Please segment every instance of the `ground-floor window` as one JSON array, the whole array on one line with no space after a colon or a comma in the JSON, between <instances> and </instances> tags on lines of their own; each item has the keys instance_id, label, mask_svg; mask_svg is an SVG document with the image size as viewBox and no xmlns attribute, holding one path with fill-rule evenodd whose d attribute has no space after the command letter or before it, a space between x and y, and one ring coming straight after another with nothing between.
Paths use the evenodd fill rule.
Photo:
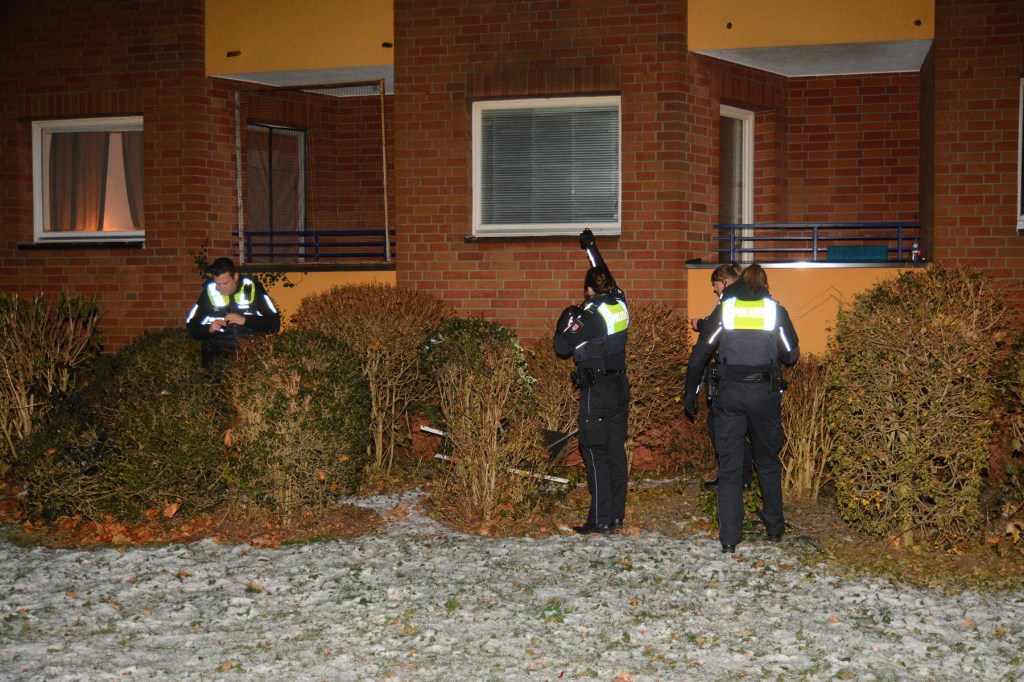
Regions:
<instances>
[{"instance_id":1,"label":"ground-floor window","mask_svg":"<svg viewBox=\"0 0 1024 682\"><path fill-rule=\"evenodd\" d=\"M1017 229L1019 234L1024 234L1024 78L1022 78L1020 86L1019 107L1018 155L1018 178L1017 182L1018 190L1018 201L1017 212L1018 216Z\"/></svg>"},{"instance_id":2,"label":"ground-floor window","mask_svg":"<svg viewBox=\"0 0 1024 682\"><path fill-rule=\"evenodd\" d=\"M62 243L143 240L145 235L143 121L142 117L97 118L37 121L33 123L34 238L37 243L54 242Z\"/></svg>"},{"instance_id":3,"label":"ground-floor window","mask_svg":"<svg viewBox=\"0 0 1024 682\"><path fill-rule=\"evenodd\" d=\"M576 235L586 226L596 234L617 235L621 232L620 97L614 96L482 101L474 103L472 114L473 178L473 235L478 236L517 236Z\"/></svg>"}]
</instances>

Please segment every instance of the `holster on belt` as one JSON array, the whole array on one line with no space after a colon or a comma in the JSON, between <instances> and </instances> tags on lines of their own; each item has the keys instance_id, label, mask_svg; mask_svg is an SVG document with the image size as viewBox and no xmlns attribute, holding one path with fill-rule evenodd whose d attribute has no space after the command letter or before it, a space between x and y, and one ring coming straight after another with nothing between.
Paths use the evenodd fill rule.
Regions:
<instances>
[{"instance_id":1,"label":"holster on belt","mask_svg":"<svg viewBox=\"0 0 1024 682\"><path fill-rule=\"evenodd\" d=\"M589 387L608 380L613 376L624 373L624 371L618 370L610 370L590 367L582 368L578 368L569 375L573 384L581 388Z\"/></svg>"},{"instance_id":2,"label":"holster on belt","mask_svg":"<svg viewBox=\"0 0 1024 682\"><path fill-rule=\"evenodd\" d=\"M705 368L703 379L705 385L706 395L708 400L712 400L717 396L718 390L719 375L717 362L709 362Z\"/></svg>"}]
</instances>

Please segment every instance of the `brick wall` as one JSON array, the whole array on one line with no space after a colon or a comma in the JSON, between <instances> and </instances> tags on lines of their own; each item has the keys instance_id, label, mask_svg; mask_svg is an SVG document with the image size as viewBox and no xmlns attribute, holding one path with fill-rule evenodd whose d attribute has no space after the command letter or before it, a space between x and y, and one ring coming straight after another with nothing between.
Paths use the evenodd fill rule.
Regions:
<instances>
[{"instance_id":1,"label":"brick wall","mask_svg":"<svg viewBox=\"0 0 1024 682\"><path fill-rule=\"evenodd\" d=\"M755 221L834 221L913 220L919 217L920 167L920 88L918 74L788 79L685 52L685 7L673 3L482 2L399 0L396 4L396 166L399 285L426 288L448 301L462 314L482 314L512 326L527 340L546 338L560 309L579 298L586 264L573 239L466 239L471 233L471 104L476 98L611 93L622 96L622 237L598 241L609 263L633 302L657 300L685 315L685 260L717 260L712 225L717 222L718 114L721 103L755 111Z\"/></svg>"},{"instance_id":2,"label":"brick wall","mask_svg":"<svg viewBox=\"0 0 1024 682\"><path fill-rule=\"evenodd\" d=\"M785 220L792 222L832 221L913 221L919 219L919 75L913 73L838 77L793 78L788 85L787 211Z\"/></svg>"},{"instance_id":3,"label":"brick wall","mask_svg":"<svg viewBox=\"0 0 1024 682\"><path fill-rule=\"evenodd\" d=\"M622 237L599 239L599 248L632 301L657 300L678 308L685 299L685 260L706 252L714 207L709 145L717 121L706 113L713 83L690 66L685 47L685 3L477 2L399 0L395 3L396 112L395 116L398 250L398 284L432 291L466 315L481 314L516 328L525 341L547 338L562 307L581 300L586 259L575 238L471 240L471 159L470 118L472 102L477 98L619 93L622 99Z\"/></svg>"},{"instance_id":4,"label":"brick wall","mask_svg":"<svg viewBox=\"0 0 1024 682\"><path fill-rule=\"evenodd\" d=\"M934 223L933 237L925 252L938 262L963 264L980 269L1004 282L1006 297L1020 308L1024 306L1024 236L1016 235L1019 91L1021 77L1024 73L1024 4L1016 0L963 1L936 0L935 82Z\"/></svg>"},{"instance_id":5,"label":"brick wall","mask_svg":"<svg viewBox=\"0 0 1024 682\"><path fill-rule=\"evenodd\" d=\"M145 330L179 326L200 288L192 257L208 241L211 256L231 253L230 229L235 218L233 106L229 93L204 77L204 3L200 0L128 0L80 3L51 0L18 1L0 6L0 160L0 291L27 296L40 292L53 295L63 290L98 298L102 313L100 328L107 350L118 349ZM146 243L144 248L18 248L33 243L31 125L35 119L142 114L145 128Z\"/></svg>"}]
</instances>

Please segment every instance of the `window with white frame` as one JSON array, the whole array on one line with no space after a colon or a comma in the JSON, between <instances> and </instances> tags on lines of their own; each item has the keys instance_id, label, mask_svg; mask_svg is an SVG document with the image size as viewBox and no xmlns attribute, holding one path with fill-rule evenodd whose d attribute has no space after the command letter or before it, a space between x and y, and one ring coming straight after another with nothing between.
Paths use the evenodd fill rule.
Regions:
<instances>
[{"instance_id":1,"label":"window with white frame","mask_svg":"<svg viewBox=\"0 0 1024 682\"><path fill-rule=\"evenodd\" d=\"M720 105L719 182L719 208L718 223L725 225L752 224L753 220L753 194L754 116L753 112L724 105ZM750 227L724 231L722 237L732 237L735 241L731 243L739 250L737 254L720 253L720 261L727 262L734 259L743 262L753 262L753 254L747 251L753 245L748 239L753 236Z\"/></svg>"},{"instance_id":2,"label":"window with white frame","mask_svg":"<svg viewBox=\"0 0 1024 682\"><path fill-rule=\"evenodd\" d=\"M473 104L473 235L478 236L521 236L576 235L586 226L596 234L617 235L621 232L620 133L620 98L616 96L480 101Z\"/></svg>"},{"instance_id":3,"label":"window with white frame","mask_svg":"<svg viewBox=\"0 0 1024 682\"><path fill-rule=\"evenodd\" d=\"M1018 179L1017 184L1018 206L1017 210L1018 216L1017 229L1019 235L1024 235L1024 78L1022 78L1020 84L1019 109L1018 152Z\"/></svg>"},{"instance_id":4,"label":"window with white frame","mask_svg":"<svg viewBox=\"0 0 1024 682\"><path fill-rule=\"evenodd\" d=\"M33 150L34 239L36 243L61 243L123 241L143 241L145 233L143 129L143 117L109 117L99 118L36 121L32 124Z\"/></svg>"}]
</instances>

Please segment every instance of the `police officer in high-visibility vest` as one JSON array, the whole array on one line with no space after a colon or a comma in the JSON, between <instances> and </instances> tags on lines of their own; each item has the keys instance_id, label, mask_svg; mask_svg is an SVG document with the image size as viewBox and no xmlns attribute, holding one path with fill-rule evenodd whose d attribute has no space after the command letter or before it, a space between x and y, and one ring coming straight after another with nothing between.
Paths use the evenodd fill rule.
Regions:
<instances>
[{"instance_id":1,"label":"police officer in high-visibility vest","mask_svg":"<svg viewBox=\"0 0 1024 682\"><path fill-rule=\"evenodd\" d=\"M219 356L233 353L241 339L256 334L277 332L280 327L280 316L263 286L256 280L241 276L231 258L218 258L210 266L208 271L212 279L205 285L195 304L186 317L186 327L190 336L202 341L202 364L208 370L212 369L215 359Z\"/></svg>"},{"instance_id":2,"label":"police officer in high-visibility vest","mask_svg":"<svg viewBox=\"0 0 1024 682\"><path fill-rule=\"evenodd\" d=\"M714 431L712 435L719 460L718 507L719 538L724 553L733 553L742 536L743 516L742 472L745 436L749 434L753 450L753 460L761 490L764 520L768 539L776 542L783 536L784 524L781 479L782 469L778 456L784 442L781 414L781 400L784 387L781 366L794 364L799 358L798 337L786 310L769 296L766 273L759 265L753 264L744 270L741 279L747 291L723 299L702 326L699 338L692 351L687 370L685 410L691 418L697 413L697 396L705 366L717 350L720 364L717 394L711 406L714 411Z\"/></svg>"},{"instance_id":3,"label":"police officer in high-visibility vest","mask_svg":"<svg viewBox=\"0 0 1024 682\"><path fill-rule=\"evenodd\" d=\"M555 351L562 357L573 355L577 368L572 375L581 392L578 422L580 452L586 466L591 501L586 522L573 528L575 532L606 534L623 528L629 470L625 447L627 433L630 386L626 374L626 347L629 316L624 293L619 289L593 243L593 238L588 229L581 238L581 246L597 256L598 264L588 270L585 279L586 300L582 306L569 306L562 313L556 325L553 341Z\"/></svg>"}]
</instances>

